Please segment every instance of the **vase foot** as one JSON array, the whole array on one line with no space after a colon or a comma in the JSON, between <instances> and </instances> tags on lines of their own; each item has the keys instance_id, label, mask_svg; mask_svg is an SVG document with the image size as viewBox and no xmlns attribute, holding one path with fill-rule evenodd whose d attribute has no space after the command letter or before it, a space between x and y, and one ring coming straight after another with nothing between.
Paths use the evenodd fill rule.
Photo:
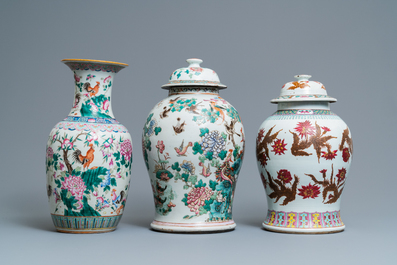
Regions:
<instances>
[{"instance_id":1,"label":"vase foot","mask_svg":"<svg viewBox=\"0 0 397 265\"><path fill-rule=\"evenodd\" d=\"M167 222L153 221L151 224L151 228L158 231L167 232L174 233L172 232L179 233L196 233L219 232L224 232L232 230L236 227L235 221L231 220L230 221L220 222L216 222L194 223L175 223Z\"/></svg>"},{"instance_id":2,"label":"vase foot","mask_svg":"<svg viewBox=\"0 0 397 265\"><path fill-rule=\"evenodd\" d=\"M336 233L344 231L345 227L343 224L343 226L328 228L293 228L277 227L268 225L262 222L262 226L267 230L273 232L285 233L300 234L321 234Z\"/></svg>"},{"instance_id":3,"label":"vase foot","mask_svg":"<svg viewBox=\"0 0 397 265\"><path fill-rule=\"evenodd\" d=\"M89 229L80 229L82 230L74 229L68 229L56 227L56 229L58 232L76 234L87 234L104 233L111 232L115 230L116 228L117 227L109 228Z\"/></svg>"}]
</instances>

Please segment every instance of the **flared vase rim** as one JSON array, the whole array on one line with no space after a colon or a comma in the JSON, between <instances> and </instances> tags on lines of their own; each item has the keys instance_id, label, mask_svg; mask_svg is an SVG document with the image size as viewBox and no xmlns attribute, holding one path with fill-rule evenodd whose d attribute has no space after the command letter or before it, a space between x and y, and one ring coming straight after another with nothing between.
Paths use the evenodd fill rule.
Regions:
<instances>
[{"instance_id":1,"label":"flared vase rim","mask_svg":"<svg viewBox=\"0 0 397 265\"><path fill-rule=\"evenodd\" d=\"M129 66L128 64L124 63L117 62L104 60L88 59L62 59L61 62L66 63L72 62L79 63L90 63L101 64L105 64L116 65L121 67L125 67Z\"/></svg>"}]
</instances>

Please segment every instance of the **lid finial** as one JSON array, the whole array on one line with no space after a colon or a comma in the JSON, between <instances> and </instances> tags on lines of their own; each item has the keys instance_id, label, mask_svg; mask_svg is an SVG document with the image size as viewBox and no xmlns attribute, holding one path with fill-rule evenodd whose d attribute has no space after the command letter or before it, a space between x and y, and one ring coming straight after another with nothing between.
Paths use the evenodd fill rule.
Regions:
<instances>
[{"instance_id":1,"label":"lid finial","mask_svg":"<svg viewBox=\"0 0 397 265\"><path fill-rule=\"evenodd\" d=\"M297 81L309 81L309 79L313 76L309 75L297 75L293 76L297 79L299 80Z\"/></svg>"},{"instance_id":2,"label":"lid finial","mask_svg":"<svg viewBox=\"0 0 397 265\"><path fill-rule=\"evenodd\" d=\"M196 58L192 58L185 60L189 63L189 67L200 67L200 65L203 61L203 60Z\"/></svg>"}]
</instances>

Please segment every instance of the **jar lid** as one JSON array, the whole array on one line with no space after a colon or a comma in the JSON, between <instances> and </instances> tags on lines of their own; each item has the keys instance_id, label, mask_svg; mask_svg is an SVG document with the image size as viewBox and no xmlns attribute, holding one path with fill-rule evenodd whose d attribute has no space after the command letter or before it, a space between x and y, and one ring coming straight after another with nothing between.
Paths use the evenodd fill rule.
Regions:
<instances>
[{"instance_id":1,"label":"jar lid","mask_svg":"<svg viewBox=\"0 0 397 265\"><path fill-rule=\"evenodd\" d=\"M216 87L223 90L226 86L220 83L219 77L216 72L211 69L207 68L203 68L199 65L203 62L201 59L193 58L185 60L189 63L189 67L180 68L174 71L171 75L168 83L162 86L162 88L166 89L170 87L181 86L207 86Z\"/></svg>"},{"instance_id":2,"label":"jar lid","mask_svg":"<svg viewBox=\"0 0 397 265\"><path fill-rule=\"evenodd\" d=\"M327 95L327 92L323 84L317 81L309 81L312 75L296 75L295 78L299 81L289 82L282 87L280 95L278 98L271 100L271 103L287 102L296 101L321 101L336 102L337 100Z\"/></svg>"}]
</instances>

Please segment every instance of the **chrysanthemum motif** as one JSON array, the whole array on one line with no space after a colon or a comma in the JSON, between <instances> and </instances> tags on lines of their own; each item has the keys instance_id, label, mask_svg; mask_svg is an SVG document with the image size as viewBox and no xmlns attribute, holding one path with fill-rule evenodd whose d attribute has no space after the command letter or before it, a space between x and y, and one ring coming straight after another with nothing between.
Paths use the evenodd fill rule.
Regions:
<instances>
[{"instance_id":1,"label":"chrysanthemum motif","mask_svg":"<svg viewBox=\"0 0 397 265\"><path fill-rule=\"evenodd\" d=\"M63 181L61 189L63 189L67 190L74 196L76 200L82 200L84 191L85 191L86 187L86 186L84 182L80 177L75 176L71 175L73 176L65 177L64 183Z\"/></svg>"},{"instance_id":2,"label":"chrysanthemum motif","mask_svg":"<svg viewBox=\"0 0 397 265\"><path fill-rule=\"evenodd\" d=\"M311 123L311 122L307 120L303 122L298 122L297 127L293 128L300 134L298 135L302 138L306 138L307 139L309 135L313 135L315 132L315 128Z\"/></svg>"},{"instance_id":3,"label":"chrysanthemum motif","mask_svg":"<svg viewBox=\"0 0 397 265\"><path fill-rule=\"evenodd\" d=\"M337 156L336 152L338 151L336 150L332 151L326 151L328 152L323 151L320 153L322 153L321 157L325 158L327 160L332 160Z\"/></svg>"},{"instance_id":4,"label":"chrysanthemum motif","mask_svg":"<svg viewBox=\"0 0 397 265\"><path fill-rule=\"evenodd\" d=\"M205 200L209 200L212 195L213 195L213 191L207 187L197 187L199 188L194 188L188 193L187 200L188 207L189 207L191 212L195 212L196 215L199 215L200 211L199 210L200 207L205 205Z\"/></svg>"},{"instance_id":5,"label":"chrysanthemum motif","mask_svg":"<svg viewBox=\"0 0 397 265\"><path fill-rule=\"evenodd\" d=\"M132 153L132 145L130 140L129 139L125 139L120 145L120 149L121 147L120 153L125 157L126 161L129 161L131 159Z\"/></svg>"},{"instance_id":6,"label":"chrysanthemum motif","mask_svg":"<svg viewBox=\"0 0 397 265\"><path fill-rule=\"evenodd\" d=\"M302 199L313 198L317 198L320 193L320 187L316 185L311 185L309 182L309 185L305 186L303 186L303 184L301 189L298 189L299 193L298 195L302 196L304 198Z\"/></svg>"},{"instance_id":7,"label":"chrysanthemum motif","mask_svg":"<svg viewBox=\"0 0 397 265\"><path fill-rule=\"evenodd\" d=\"M350 153L348 148L344 148L342 151L342 157L344 162L348 162L350 157Z\"/></svg>"},{"instance_id":8,"label":"chrysanthemum motif","mask_svg":"<svg viewBox=\"0 0 397 265\"><path fill-rule=\"evenodd\" d=\"M346 174L346 169L342 167L343 168L338 170L338 174L336 174L336 176L338 179L338 184L345 180Z\"/></svg>"},{"instance_id":9,"label":"chrysanthemum motif","mask_svg":"<svg viewBox=\"0 0 397 265\"><path fill-rule=\"evenodd\" d=\"M208 152L212 152L212 154L213 158L217 158L219 153L223 150L224 150L226 144L225 140L220 134L218 131L211 131L213 132L206 133L203 138L200 144L204 153L206 156Z\"/></svg>"},{"instance_id":10,"label":"chrysanthemum motif","mask_svg":"<svg viewBox=\"0 0 397 265\"><path fill-rule=\"evenodd\" d=\"M278 176L276 177L283 182L284 184L291 183L289 182L293 179L292 178L290 173L291 172L285 169L281 169L278 173L277 171Z\"/></svg>"},{"instance_id":11,"label":"chrysanthemum motif","mask_svg":"<svg viewBox=\"0 0 397 265\"><path fill-rule=\"evenodd\" d=\"M287 149L284 147L288 144L284 143L284 138L283 140L279 139L277 139L274 143L274 145L270 146L273 148L272 152L276 152L274 153L279 155L286 154L284 153Z\"/></svg>"}]
</instances>

